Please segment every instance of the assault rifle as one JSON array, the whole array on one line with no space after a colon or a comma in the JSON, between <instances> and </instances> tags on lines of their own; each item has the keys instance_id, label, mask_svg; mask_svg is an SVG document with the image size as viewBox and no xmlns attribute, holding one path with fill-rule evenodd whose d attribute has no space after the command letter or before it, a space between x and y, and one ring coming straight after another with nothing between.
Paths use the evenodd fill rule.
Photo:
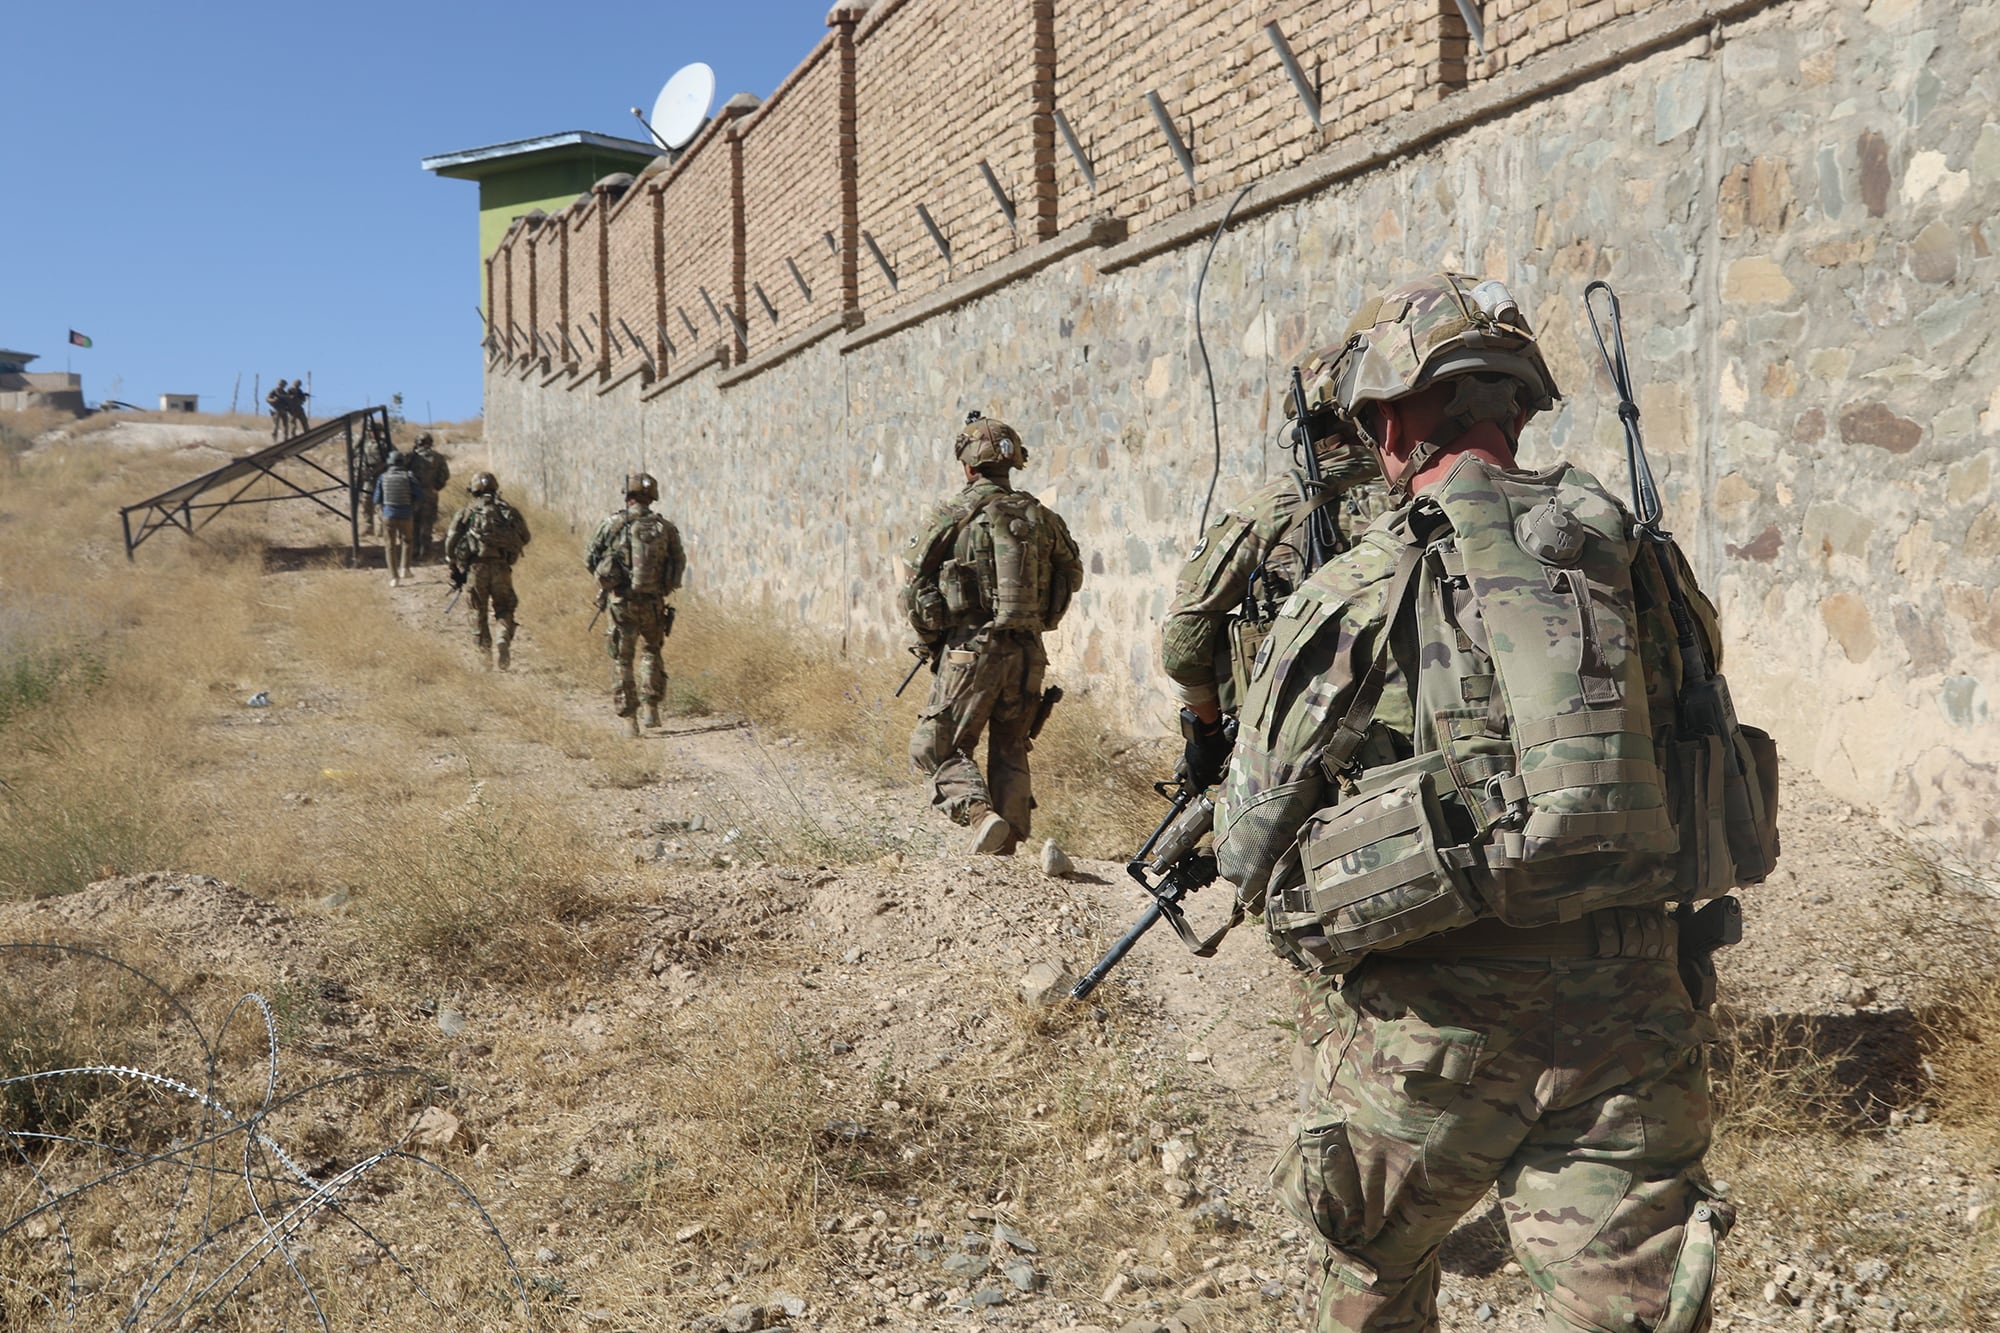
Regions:
<instances>
[{"instance_id":1,"label":"assault rifle","mask_svg":"<svg viewBox=\"0 0 2000 1333\"><path fill-rule=\"evenodd\" d=\"M1318 569L1337 553L1340 540L1334 513L1326 495L1324 478L1309 422L1309 415L1300 368L1292 368L1290 389L1295 417L1295 438L1307 484L1309 511L1307 526L1306 573Z\"/></svg>"},{"instance_id":2,"label":"assault rifle","mask_svg":"<svg viewBox=\"0 0 2000 1333\"><path fill-rule=\"evenodd\" d=\"M1187 921L1181 906L1188 895L1214 882L1218 874L1215 854L1197 848L1213 827L1214 803L1205 791L1184 779L1154 783L1154 789L1170 803L1170 810L1127 865L1127 871L1153 900L1139 918L1071 989L1070 998L1084 1000L1149 930L1164 917L1195 957L1212 957L1225 935L1244 919L1241 903L1234 904L1230 919L1206 939L1197 935Z\"/></svg>"},{"instance_id":3,"label":"assault rifle","mask_svg":"<svg viewBox=\"0 0 2000 1333\"><path fill-rule=\"evenodd\" d=\"M608 605L610 589L601 587L595 603L595 611L586 627L586 633L591 632Z\"/></svg>"},{"instance_id":4,"label":"assault rifle","mask_svg":"<svg viewBox=\"0 0 2000 1333\"><path fill-rule=\"evenodd\" d=\"M458 569L454 569L450 579L453 589L441 615L441 619L449 616L462 595L468 576L468 571Z\"/></svg>"}]
</instances>

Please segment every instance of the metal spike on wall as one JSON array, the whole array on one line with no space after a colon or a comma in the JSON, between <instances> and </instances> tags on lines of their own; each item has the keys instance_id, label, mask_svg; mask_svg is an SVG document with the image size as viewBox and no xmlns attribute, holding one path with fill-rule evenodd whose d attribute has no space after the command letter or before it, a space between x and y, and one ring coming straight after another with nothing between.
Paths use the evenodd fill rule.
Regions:
<instances>
[{"instance_id":1,"label":"metal spike on wall","mask_svg":"<svg viewBox=\"0 0 2000 1333\"><path fill-rule=\"evenodd\" d=\"M778 313L773 304L759 283L753 283L751 288L773 324L778 322Z\"/></svg>"},{"instance_id":2,"label":"metal spike on wall","mask_svg":"<svg viewBox=\"0 0 2000 1333\"><path fill-rule=\"evenodd\" d=\"M1458 10L1480 55L1484 56L1487 52L1484 36L1484 29L1477 0L1456 0Z\"/></svg>"},{"instance_id":3,"label":"metal spike on wall","mask_svg":"<svg viewBox=\"0 0 2000 1333\"><path fill-rule=\"evenodd\" d=\"M1056 125L1092 193L1096 193L1097 185L1093 164L1061 109L1056 109L1053 114Z\"/></svg>"},{"instance_id":4,"label":"metal spike on wall","mask_svg":"<svg viewBox=\"0 0 2000 1333\"><path fill-rule=\"evenodd\" d=\"M676 309L690 336L698 342L700 337L698 329L682 306L677 305Z\"/></svg>"},{"instance_id":5,"label":"metal spike on wall","mask_svg":"<svg viewBox=\"0 0 2000 1333\"><path fill-rule=\"evenodd\" d=\"M889 283L892 290L898 290L898 281L896 272L884 255L871 233L863 229L861 234L864 242Z\"/></svg>"},{"instance_id":6,"label":"metal spike on wall","mask_svg":"<svg viewBox=\"0 0 2000 1333\"><path fill-rule=\"evenodd\" d=\"M717 304L703 286L698 286L697 290L711 316L713 322L720 327L722 320Z\"/></svg>"},{"instance_id":7,"label":"metal spike on wall","mask_svg":"<svg viewBox=\"0 0 2000 1333\"><path fill-rule=\"evenodd\" d=\"M1185 174L1191 189L1195 187L1195 165L1192 153L1156 91L1149 90L1145 95L1145 99Z\"/></svg>"},{"instance_id":8,"label":"metal spike on wall","mask_svg":"<svg viewBox=\"0 0 2000 1333\"><path fill-rule=\"evenodd\" d=\"M952 255L950 245L924 204L920 202L915 205L915 210L922 224L929 234L948 266L952 263Z\"/></svg>"},{"instance_id":9,"label":"metal spike on wall","mask_svg":"<svg viewBox=\"0 0 2000 1333\"><path fill-rule=\"evenodd\" d=\"M1281 64L1291 81L1315 128L1322 128L1322 108L1318 89L1301 68L1278 22L1274 20L1265 25L1265 32Z\"/></svg>"},{"instance_id":10,"label":"metal spike on wall","mask_svg":"<svg viewBox=\"0 0 2000 1333\"><path fill-rule=\"evenodd\" d=\"M790 257L786 257L784 261L795 283L806 300L810 303L812 299L812 290L805 280L796 264Z\"/></svg>"},{"instance_id":11,"label":"metal spike on wall","mask_svg":"<svg viewBox=\"0 0 2000 1333\"><path fill-rule=\"evenodd\" d=\"M828 230L823 232L823 237L831 254L837 257L840 252L839 244L832 232Z\"/></svg>"},{"instance_id":12,"label":"metal spike on wall","mask_svg":"<svg viewBox=\"0 0 2000 1333\"><path fill-rule=\"evenodd\" d=\"M1016 230L1016 210L1013 201L1007 196L988 161L981 158L977 164L986 184L993 195L1010 229Z\"/></svg>"},{"instance_id":13,"label":"metal spike on wall","mask_svg":"<svg viewBox=\"0 0 2000 1333\"><path fill-rule=\"evenodd\" d=\"M634 348L645 360L649 368L654 367L654 360L649 350L642 341L635 335L622 317L617 317L617 322Z\"/></svg>"},{"instance_id":14,"label":"metal spike on wall","mask_svg":"<svg viewBox=\"0 0 2000 1333\"><path fill-rule=\"evenodd\" d=\"M665 324L656 320L656 330L663 346L667 349L667 355L671 357L678 357L678 348L666 331Z\"/></svg>"}]
</instances>

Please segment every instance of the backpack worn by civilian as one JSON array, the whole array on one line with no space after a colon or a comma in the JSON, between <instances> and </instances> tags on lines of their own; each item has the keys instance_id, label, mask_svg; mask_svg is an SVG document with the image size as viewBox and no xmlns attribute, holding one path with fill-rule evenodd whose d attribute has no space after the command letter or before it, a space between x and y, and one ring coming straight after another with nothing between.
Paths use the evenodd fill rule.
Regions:
<instances>
[{"instance_id":1,"label":"backpack worn by civilian","mask_svg":"<svg viewBox=\"0 0 2000 1333\"><path fill-rule=\"evenodd\" d=\"M1573 920L1597 909L1705 899L1765 878L1776 859L1776 752L1762 731L1729 725L1723 735L1694 734L1681 700L1698 682L1683 660L1663 563L1636 538L1633 519L1590 473L1565 464L1540 473L1506 471L1469 456L1408 509L1406 522L1371 528L1353 559L1336 562L1289 600L1266 647L1272 701L1309 687L1315 662L1325 662L1327 634L1373 634L1372 662L1321 761L1343 798L1315 813L1298 836L1303 882L1271 894L1266 919L1274 937L1310 941L1313 963L1342 971L1368 952L1393 948L1491 916L1521 928ZM1388 710L1410 731L1387 746L1375 717L1392 664L1402 670L1413 708ZM1720 649L1712 610L1697 591L1680 605L1712 663ZM1677 548L1665 551L1682 589L1694 588Z\"/></svg>"}]
</instances>

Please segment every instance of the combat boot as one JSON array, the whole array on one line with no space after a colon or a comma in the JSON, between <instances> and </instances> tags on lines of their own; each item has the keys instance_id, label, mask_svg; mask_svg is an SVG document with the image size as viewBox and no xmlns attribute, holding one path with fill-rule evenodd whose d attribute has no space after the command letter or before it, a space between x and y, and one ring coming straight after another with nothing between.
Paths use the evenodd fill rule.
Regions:
<instances>
[{"instance_id":1,"label":"combat boot","mask_svg":"<svg viewBox=\"0 0 2000 1333\"><path fill-rule=\"evenodd\" d=\"M649 728L657 728L661 727L661 721L658 704L651 702L644 705L642 719L643 725Z\"/></svg>"},{"instance_id":2,"label":"combat boot","mask_svg":"<svg viewBox=\"0 0 2000 1333\"><path fill-rule=\"evenodd\" d=\"M493 648L486 644L479 644L478 648L482 655L484 665L487 670L492 670L494 665L494 657ZM504 647L502 653L502 662L504 666Z\"/></svg>"},{"instance_id":3,"label":"combat boot","mask_svg":"<svg viewBox=\"0 0 2000 1333\"><path fill-rule=\"evenodd\" d=\"M510 651L511 646L509 641L503 640L497 645L497 665L500 670L505 671L510 669L511 656Z\"/></svg>"},{"instance_id":4,"label":"combat boot","mask_svg":"<svg viewBox=\"0 0 2000 1333\"><path fill-rule=\"evenodd\" d=\"M636 738L642 735L640 722L636 714L626 715L624 719L628 728L628 734L632 737Z\"/></svg>"},{"instance_id":5,"label":"combat boot","mask_svg":"<svg viewBox=\"0 0 2000 1333\"><path fill-rule=\"evenodd\" d=\"M997 813L989 811L974 823L970 851L976 855L999 854L1014 838L1013 830L1007 821Z\"/></svg>"}]
</instances>

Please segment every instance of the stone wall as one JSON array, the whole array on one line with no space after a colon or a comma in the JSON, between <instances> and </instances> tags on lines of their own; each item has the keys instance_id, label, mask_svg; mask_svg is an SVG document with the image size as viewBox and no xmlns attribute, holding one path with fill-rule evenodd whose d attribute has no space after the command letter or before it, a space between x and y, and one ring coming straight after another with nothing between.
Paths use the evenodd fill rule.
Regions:
<instances>
[{"instance_id":1,"label":"stone wall","mask_svg":"<svg viewBox=\"0 0 2000 1333\"><path fill-rule=\"evenodd\" d=\"M1730 675L1742 713L1777 732L1789 762L1968 851L2000 830L2000 731L1989 719L1988 683L2000 677L2000 495L1994 487L1993 437L2000 432L2000 355L1981 316L1999 279L2000 0L1684 0L1592 26L1579 37L1263 176L1216 247L1200 309L1221 414L1220 504L1285 465L1275 442L1285 368L1338 331L1361 296L1404 274L1446 266L1506 279L1532 312L1566 401L1527 433L1527 461L1572 457L1622 484L1619 424L1579 303L1586 282L1605 277L1622 294L1646 429L1673 526L1727 617ZM1057 678L1107 701L1135 729L1162 730L1172 713L1156 663L1157 624L1215 466L1190 296L1224 198L1137 226L1075 223L884 318L864 305L853 323L769 352L618 383L491 361L486 430L503 477L587 521L612 505L627 466L652 467L690 544L690 581L702 592L773 609L866 655L894 651L901 542L929 499L955 487L948 439L974 406L1016 424L1033 454L1023 481L1066 514L1085 548L1089 581L1052 648Z\"/></svg>"}]
</instances>

